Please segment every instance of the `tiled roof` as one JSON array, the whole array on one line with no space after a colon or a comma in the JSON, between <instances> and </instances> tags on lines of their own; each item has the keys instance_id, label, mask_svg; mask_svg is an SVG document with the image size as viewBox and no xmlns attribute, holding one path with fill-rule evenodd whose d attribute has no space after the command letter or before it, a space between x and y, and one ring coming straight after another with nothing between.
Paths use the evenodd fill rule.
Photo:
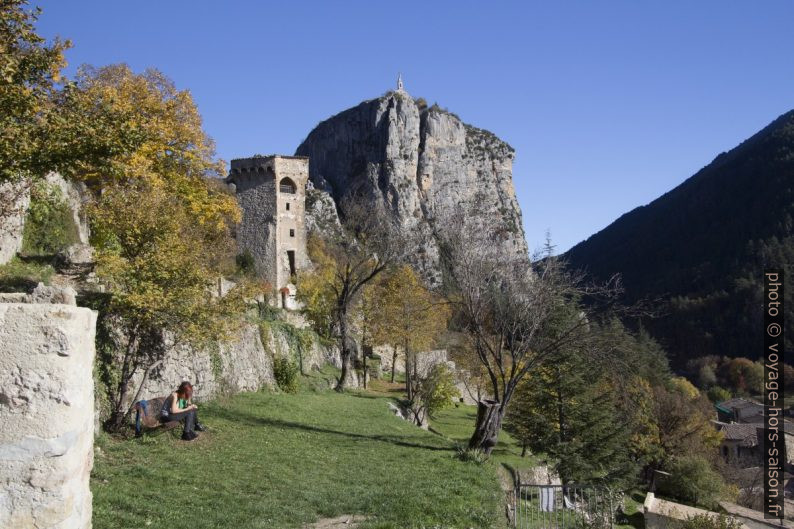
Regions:
<instances>
[{"instance_id":1,"label":"tiled roof","mask_svg":"<svg viewBox=\"0 0 794 529\"><path fill-rule=\"evenodd\" d=\"M750 447L758 445L757 436L757 429L758 425L754 424L729 423L718 423L718 430L724 432L726 440L735 441L739 441L741 446Z\"/></svg>"}]
</instances>

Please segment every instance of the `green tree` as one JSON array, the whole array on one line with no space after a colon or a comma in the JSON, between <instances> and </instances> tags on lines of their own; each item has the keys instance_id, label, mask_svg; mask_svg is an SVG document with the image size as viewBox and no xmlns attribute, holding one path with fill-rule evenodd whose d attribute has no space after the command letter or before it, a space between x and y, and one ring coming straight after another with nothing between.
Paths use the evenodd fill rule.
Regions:
<instances>
[{"instance_id":1,"label":"green tree","mask_svg":"<svg viewBox=\"0 0 794 529\"><path fill-rule=\"evenodd\" d=\"M665 476L659 483L659 491L667 496L710 509L718 508L719 500L725 498L727 491L725 484L719 474L713 469L708 460L702 456L694 455L679 455L673 459L667 469L669 476Z\"/></svg>"},{"instance_id":2,"label":"green tree","mask_svg":"<svg viewBox=\"0 0 794 529\"><path fill-rule=\"evenodd\" d=\"M586 362L583 355L568 352L560 355L534 373L521 384L515 394L513 404L506 417L505 428L533 451L547 454L555 463L555 467L564 484L574 482L603 482L613 486L622 486L632 482L636 475L636 468L630 459L629 441L631 432L618 407L614 381L606 375L607 371L594 366L592 362Z\"/></svg>"},{"instance_id":3,"label":"green tree","mask_svg":"<svg viewBox=\"0 0 794 529\"><path fill-rule=\"evenodd\" d=\"M244 309L243 298L259 287L252 282L245 282L222 299L211 295L211 285L220 274L233 272L233 243L230 227L241 218L235 199L217 183L224 165L215 159L211 141L201 128L201 118L188 92L178 91L164 75L153 70L136 75L125 64L81 71L78 82L69 89L68 111L81 114L90 107L106 115L122 115L126 118L110 125L109 137L127 138L131 129L138 140L104 158L87 156L71 168L69 176L87 182L96 197L88 209L92 227L92 244L96 247L97 274L108 290L102 306L103 318L121 332L118 353L113 358L117 371L111 391L112 410L109 427L120 429L152 368L161 362L168 349L166 342L198 345L212 339L223 338L235 320L228 316ZM140 375L137 391L131 384Z\"/></svg>"},{"instance_id":4,"label":"green tree","mask_svg":"<svg viewBox=\"0 0 794 529\"><path fill-rule=\"evenodd\" d=\"M374 212L361 197L351 197L344 202L344 233L329 236L326 240L316 239L308 248L315 270L301 276L299 292L306 288L300 299L307 301L307 311L316 324L327 320L338 341L342 363L341 374L335 389L340 392L351 385L353 364L358 357L358 345L354 337L355 322L360 316L361 297L365 287L401 260L411 249L387 212Z\"/></svg>"},{"instance_id":5,"label":"green tree","mask_svg":"<svg viewBox=\"0 0 794 529\"><path fill-rule=\"evenodd\" d=\"M711 402L716 403L722 402L731 398L731 393L727 390L719 386L713 386L708 390L707 395Z\"/></svg>"},{"instance_id":6,"label":"green tree","mask_svg":"<svg viewBox=\"0 0 794 529\"><path fill-rule=\"evenodd\" d=\"M739 393L746 395L750 395L759 394L762 390L764 371L763 365L758 362L754 362L746 358L741 357L732 359L726 363L723 369L726 373L732 387Z\"/></svg>"},{"instance_id":7,"label":"green tree","mask_svg":"<svg viewBox=\"0 0 794 529\"><path fill-rule=\"evenodd\" d=\"M42 166L40 156L48 140L49 117L53 111L52 101L60 76L60 71L65 64L63 53L71 45L67 42L57 40L49 45L34 30L41 9L26 9L27 2L23 0L1 0L0 9L0 183L10 181L18 183L21 178L41 175L51 168Z\"/></svg>"},{"instance_id":8,"label":"green tree","mask_svg":"<svg viewBox=\"0 0 794 529\"><path fill-rule=\"evenodd\" d=\"M696 392L694 396L691 391L692 386L678 382L670 382L667 387L662 385L653 387L653 395L651 415L658 436L654 449L648 452L655 456L648 462L646 475L650 479L656 469L667 470L675 459L682 454L702 457L709 460L714 458L723 435L716 431L711 423L714 408L708 399Z\"/></svg>"},{"instance_id":9,"label":"green tree","mask_svg":"<svg viewBox=\"0 0 794 529\"><path fill-rule=\"evenodd\" d=\"M410 401L420 382L417 371L417 354L428 350L434 346L446 329L450 311L448 305L438 296L428 289L410 266L404 265L396 268L381 281L368 288L365 297L371 300L369 304L373 307L371 320L372 338L377 343L391 345L393 353L392 364L392 380L393 382L398 352L401 348L405 356L406 390Z\"/></svg>"},{"instance_id":10,"label":"green tree","mask_svg":"<svg viewBox=\"0 0 794 529\"><path fill-rule=\"evenodd\" d=\"M460 398L460 393L456 385L455 375L446 364L441 363L433 366L426 375L417 381L409 409L417 426L424 426L428 417L433 418L437 412L453 406L454 399Z\"/></svg>"},{"instance_id":11,"label":"green tree","mask_svg":"<svg viewBox=\"0 0 794 529\"><path fill-rule=\"evenodd\" d=\"M36 180L30 187L30 205L28 209L24 228L23 243L23 252L28 255L52 255L71 244L79 241L78 229L73 219L72 212L65 200L59 187L50 185L46 180Z\"/></svg>"}]
</instances>

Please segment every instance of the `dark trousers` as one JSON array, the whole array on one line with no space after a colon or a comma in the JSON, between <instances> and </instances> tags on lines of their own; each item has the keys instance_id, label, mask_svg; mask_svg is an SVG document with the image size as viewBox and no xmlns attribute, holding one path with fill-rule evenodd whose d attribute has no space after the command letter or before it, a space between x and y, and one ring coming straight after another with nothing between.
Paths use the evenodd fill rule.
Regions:
<instances>
[{"instance_id":1,"label":"dark trousers","mask_svg":"<svg viewBox=\"0 0 794 529\"><path fill-rule=\"evenodd\" d=\"M191 409L177 413L172 413L165 417L160 418L161 422L183 421L184 425L183 433L193 432L197 418L196 410Z\"/></svg>"}]
</instances>

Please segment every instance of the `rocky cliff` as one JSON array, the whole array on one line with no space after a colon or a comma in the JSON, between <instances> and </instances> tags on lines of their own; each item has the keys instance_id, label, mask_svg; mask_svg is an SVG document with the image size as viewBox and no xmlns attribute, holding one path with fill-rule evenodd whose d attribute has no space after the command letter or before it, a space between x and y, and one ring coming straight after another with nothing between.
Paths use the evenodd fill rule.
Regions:
<instances>
[{"instance_id":1,"label":"rocky cliff","mask_svg":"<svg viewBox=\"0 0 794 529\"><path fill-rule=\"evenodd\" d=\"M339 206L348 195L362 195L370 202L374 211L392 215L402 228L417 234L422 242L414 263L428 280L437 284L442 277L438 261L438 243L454 212L475 208L498 226L501 236L496 238L506 254L527 254L520 209L516 199L512 179L513 148L491 133L465 124L455 115L436 106L427 108L403 91L395 91L342 112L319 124L297 149L296 154L310 157L310 178L316 189L328 192ZM312 220L307 218L307 226L313 226Z\"/></svg>"}]
</instances>

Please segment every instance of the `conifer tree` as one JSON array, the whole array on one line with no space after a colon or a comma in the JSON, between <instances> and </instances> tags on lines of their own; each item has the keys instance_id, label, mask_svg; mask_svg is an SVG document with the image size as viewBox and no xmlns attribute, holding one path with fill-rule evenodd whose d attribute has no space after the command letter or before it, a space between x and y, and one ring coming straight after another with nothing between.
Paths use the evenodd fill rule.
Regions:
<instances>
[{"instance_id":1,"label":"conifer tree","mask_svg":"<svg viewBox=\"0 0 794 529\"><path fill-rule=\"evenodd\" d=\"M574 352L562 355L539 370L536 376L529 378L517 390L514 403L507 416L506 429L518 437L525 446L536 452L542 452L552 459L563 483L605 483L611 485L624 485L634 477L636 470L629 458L629 430L619 411L609 376L593 376L600 371L590 363L585 362L583 356Z\"/></svg>"}]
</instances>

